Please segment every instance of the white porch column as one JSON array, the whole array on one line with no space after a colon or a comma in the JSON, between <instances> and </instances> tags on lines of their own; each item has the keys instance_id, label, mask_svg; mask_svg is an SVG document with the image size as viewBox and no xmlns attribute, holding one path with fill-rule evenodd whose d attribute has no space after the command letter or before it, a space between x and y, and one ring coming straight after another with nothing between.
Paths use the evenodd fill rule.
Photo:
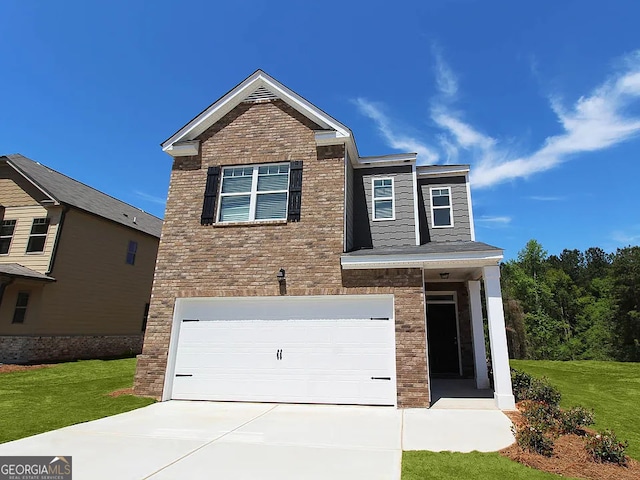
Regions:
<instances>
[{"instance_id":1,"label":"white porch column","mask_svg":"<svg viewBox=\"0 0 640 480\"><path fill-rule=\"evenodd\" d=\"M505 410L515 410L515 402L512 390L504 315L500 284L500 271L498 266L483 267L483 275L485 286L485 292L489 332L494 385L494 396L498 408Z\"/></svg>"},{"instance_id":2,"label":"white porch column","mask_svg":"<svg viewBox=\"0 0 640 480\"><path fill-rule=\"evenodd\" d=\"M468 286L470 302L472 331L476 381L476 388L481 389L488 389L490 386L487 368L485 342L482 311L480 281L469 281Z\"/></svg>"}]
</instances>

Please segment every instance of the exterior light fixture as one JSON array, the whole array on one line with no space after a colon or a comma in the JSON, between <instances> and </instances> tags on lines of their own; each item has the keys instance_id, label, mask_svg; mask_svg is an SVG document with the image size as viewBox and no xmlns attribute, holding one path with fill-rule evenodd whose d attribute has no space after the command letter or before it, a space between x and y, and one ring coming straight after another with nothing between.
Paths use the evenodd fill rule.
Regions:
<instances>
[{"instance_id":1,"label":"exterior light fixture","mask_svg":"<svg viewBox=\"0 0 640 480\"><path fill-rule=\"evenodd\" d=\"M278 272L277 275L277 279L280 284L282 284L285 280L285 271L282 267Z\"/></svg>"},{"instance_id":2,"label":"exterior light fixture","mask_svg":"<svg viewBox=\"0 0 640 480\"><path fill-rule=\"evenodd\" d=\"M443 272L441 273L440 274L440 278L444 280L444 279L448 279L449 277L449 273L447 272Z\"/></svg>"}]
</instances>

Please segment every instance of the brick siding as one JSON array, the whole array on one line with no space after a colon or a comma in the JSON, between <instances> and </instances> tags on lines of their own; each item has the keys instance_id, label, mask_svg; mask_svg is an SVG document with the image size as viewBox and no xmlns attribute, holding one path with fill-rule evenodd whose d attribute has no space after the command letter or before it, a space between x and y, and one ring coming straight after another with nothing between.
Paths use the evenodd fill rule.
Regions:
<instances>
[{"instance_id":1,"label":"brick siding","mask_svg":"<svg viewBox=\"0 0 640 480\"><path fill-rule=\"evenodd\" d=\"M142 349L143 335L120 335L62 336L0 336L0 363L19 364L27 364L51 362L70 361L81 359L93 359L123 356L132 356L140 353Z\"/></svg>"},{"instance_id":2,"label":"brick siding","mask_svg":"<svg viewBox=\"0 0 640 480\"><path fill-rule=\"evenodd\" d=\"M135 386L136 393L160 397L163 388L175 298L181 297L258 296L282 295L316 295L390 293L396 295L396 323L398 375L398 400L400 406L428 406L425 351L424 310L420 270L386 270L342 273L339 258L343 250L344 180L344 146L316 147L314 131L320 128L281 101L242 103L200 136L200 153L197 157L177 158L173 165L162 236L159 249L143 353L139 357ZM200 226L200 219L207 168L216 165L238 165L303 160L301 222L283 223ZM275 277L280 268L286 269L286 287L281 289Z\"/></svg>"}]
</instances>

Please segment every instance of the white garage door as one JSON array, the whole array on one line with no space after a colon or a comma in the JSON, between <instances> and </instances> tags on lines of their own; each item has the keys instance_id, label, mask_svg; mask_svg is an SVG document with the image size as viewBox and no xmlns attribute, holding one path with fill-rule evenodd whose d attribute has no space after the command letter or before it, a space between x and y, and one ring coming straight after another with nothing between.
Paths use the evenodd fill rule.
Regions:
<instances>
[{"instance_id":1,"label":"white garage door","mask_svg":"<svg viewBox=\"0 0 640 480\"><path fill-rule=\"evenodd\" d=\"M395 356L395 340L392 295L371 295L365 296L204 298L177 299L176 303L167 389L167 398L184 399L308 403L396 405Z\"/></svg>"}]
</instances>

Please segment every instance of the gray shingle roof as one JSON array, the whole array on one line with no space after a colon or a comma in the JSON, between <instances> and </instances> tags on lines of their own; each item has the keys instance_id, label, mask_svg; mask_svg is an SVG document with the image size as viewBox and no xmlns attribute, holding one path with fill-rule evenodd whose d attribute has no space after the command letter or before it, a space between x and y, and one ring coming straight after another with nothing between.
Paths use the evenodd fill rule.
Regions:
<instances>
[{"instance_id":1,"label":"gray shingle roof","mask_svg":"<svg viewBox=\"0 0 640 480\"><path fill-rule=\"evenodd\" d=\"M159 238L161 231L163 220L141 210L84 184L35 161L18 154L13 154L0 158L6 160L54 198L61 203L73 206L126 226Z\"/></svg>"},{"instance_id":2,"label":"gray shingle roof","mask_svg":"<svg viewBox=\"0 0 640 480\"><path fill-rule=\"evenodd\" d=\"M487 244L482 242L468 241L461 241L459 242L430 242L422 245L416 246L388 247L381 248L363 249L347 253L342 256L347 257L356 257L372 255L408 255L431 254L463 253L468 252L502 252L502 249Z\"/></svg>"},{"instance_id":3,"label":"gray shingle roof","mask_svg":"<svg viewBox=\"0 0 640 480\"><path fill-rule=\"evenodd\" d=\"M0 264L0 275L7 275L12 277L15 276L25 278L33 279L50 281L54 281L55 279L39 272L32 270L17 263L10 263L6 264Z\"/></svg>"}]
</instances>

